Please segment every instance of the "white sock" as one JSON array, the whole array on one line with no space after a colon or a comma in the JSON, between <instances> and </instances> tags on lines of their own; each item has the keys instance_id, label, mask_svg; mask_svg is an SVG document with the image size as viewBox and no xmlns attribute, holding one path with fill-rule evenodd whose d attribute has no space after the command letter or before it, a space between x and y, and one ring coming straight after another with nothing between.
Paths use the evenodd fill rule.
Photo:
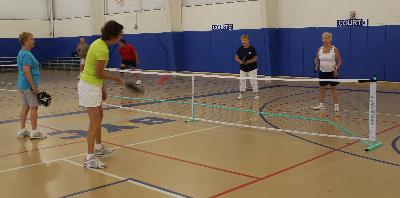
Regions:
<instances>
[{"instance_id":1,"label":"white sock","mask_svg":"<svg viewBox=\"0 0 400 198\"><path fill-rule=\"evenodd\" d=\"M24 132L27 131L26 128L22 128L24 129L20 129L20 132Z\"/></svg>"},{"instance_id":2,"label":"white sock","mask_svg":"<svg viewBox=\"0 0 400 198\"><path fill-rule=\"evenodd\" d=\"M93 153L91 154L88 153L86 156L86 159L87 161L93 159L94 158L94 154Z\"/></svg>"},{"instance_id":3,"label":"white sock","mask_svg":"<svg viewBox=\"0 0 400 198\"><path fill-rule=\"evenodd\" d=\"M101 144L96 144L95 146L95 150L98 150L99 151L103 149L103 145Z\"/></svg>"},{"instance_id":4,"label":"white sock","mask_svg":"<svg viewBox=\"0 0 400 198\"><path fill-rule=\"evenodd\" d=\"M31 134L35 134L39 131L36 130L33 130L32 129Z\"/></svg>"}]
</instances>

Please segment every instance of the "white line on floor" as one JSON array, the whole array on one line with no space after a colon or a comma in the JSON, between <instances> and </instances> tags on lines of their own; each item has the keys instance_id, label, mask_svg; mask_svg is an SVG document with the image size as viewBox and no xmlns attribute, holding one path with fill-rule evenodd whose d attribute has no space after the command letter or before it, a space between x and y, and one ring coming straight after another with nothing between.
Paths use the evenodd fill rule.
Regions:
<instances>
[{"instance_id":1,"label":"white line on floor","mask_svg":"<svg viewBox=\"0 0 400 198\"><path fill-rule=\"evenodd\" d=\"M178 198L184 197L160 189L147 185L137 182L130 180L127 180L128 178L123 178L123 177L112 174L98 169L87 169L104 175L120 180L126 180L126 182L143 187L150 190L162 193L163 194L168 195L174 197L180 197ZM80 164L71 160L65 159L63 159L61 160L67 163L81 167L82 167L82 164Z\"/></svg>"},{"instance_id":2,"label":"white line on floor","mask_svg":"<svg viewBox=\"0 0 400 198\"><path fill-rule=\"evenodd\" d=\"M146 141L134 143L133 144L125 145L126 146L130 146L144 144L172 138L180 136L187 135L191 134L198 133L209 130L221 127L223 127L226 125L219 125L221 126L216 126L203 129L196 130L180 134L176 135L173 135ZM82 154L81 154L59 158L53 160L45 161L38 163L22 166L8 169L4 170L0 170L0 174L1 173L18 170L31 167L40 165L45 164L47 164L59 161L66 159L72 159L70 158L80 157L86 155L86 153ZM114 148L118 148L120 147L116 147Z\"/></svg>"}]
</instances>

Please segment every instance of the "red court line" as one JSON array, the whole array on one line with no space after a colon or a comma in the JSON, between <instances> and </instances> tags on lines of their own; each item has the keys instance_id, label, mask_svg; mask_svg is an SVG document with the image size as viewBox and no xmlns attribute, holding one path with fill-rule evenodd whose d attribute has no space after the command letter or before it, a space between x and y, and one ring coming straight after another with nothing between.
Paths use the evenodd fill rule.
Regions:
<instances>
[{"instance_id":1,"label":"red court line","mask_svg":"<svg viewBox=\"0 0 400 198\"><path fill-rule=\"evenodd\" d=\"M250 175L248 174L238 172L212 166L195 162L190 161L181 159L174 157L164 155L135 148L117 144L115 143L103 141L105 143L123 148L135 151L152 155L164 158L182 162L190 164L207 168L224 172L250 178L255 179L260 179L259 177Z\"/></svg>"},{"instance_id":2,"label":"red court line","mask_svg":"<svg viewBox=\"0 0 400 198\"><path fill-rule=\"evenodd\" d=\"M249 182L232 188L212 196L209 198L214 198L222 196L230 193L248 186L266 179L271 178L275 176L293 169L301 166L318 159L331 154L338 151L339 150L349 147L361 141L358 140L338 148L319 155L317 156L304 161L290 166L286 168L280 170L258 179ZM387 132L393 129L400 127L400 125L397 125L390 128L384 130L378 133L378 134L382 134Z\"/></svg>"},{"instance_id":3,"label":"red court line","mask_svg":"<svg viewBox=\"0 0 400 198\"><path fill-rule=\"evenodd\" d=\"M259 179L259 177L254 176L238 172L215 167L199 163L181 159L164 155L159 154L147 151L134 148L110 142L104 141L102 142L105 143L123 148L130 149L128 150L133 150L144 153L161 157L174 160L199 166L216 170L237 175L246 177L254 179ZM58 131L62 131L61 130L54 128L41 125L43 127ZM83 142L87 140L84 140L80 142Z\"/></svg>"}]
</instances>

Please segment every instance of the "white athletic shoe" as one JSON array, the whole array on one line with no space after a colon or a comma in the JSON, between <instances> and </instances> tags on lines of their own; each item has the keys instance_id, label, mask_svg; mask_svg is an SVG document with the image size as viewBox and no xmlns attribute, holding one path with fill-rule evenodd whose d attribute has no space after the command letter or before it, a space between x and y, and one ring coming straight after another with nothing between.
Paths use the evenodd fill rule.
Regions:
<instances>
[{"instance_id":1,"label":"white athletic shoe","mask_svg":"<svg viewBox=\"0 0 400 198\"><path fill-rule=\"evenodd\" d=\"M243 94L239 94L239 97L238 95L237 100L241 100L243 98Z\"/></svg>"},{"instance_id":2,"label":"white athletic shoe","mask_svg":"<svg viewBox=\"0 0 400 198\"><path fill-rule=\"evenodd\" d=\"M312 108L315 110L321 110L325 109L325 107L323 103L320 103L316 106Z\"/></svg>"},{"instance_id":3,"label":"white athletic shoe","mask_svg":"<svg viewBox=\"0 0 400 198\"><path fill-rule=\"evenodd\" d=\"M136 85L142 85L142 84L141 80L137 80L136 83Z\"/></svg>"},{"instance_id":4,"label":"white athletic shoe","mask_svg":"<svg viewBox=\"0 0 400 198\"><path fill-rule=\"evenodd\" d=\"M30 135L30 133L25 129L21 129L17 134L17 138L20 139L28 138Z\"/></svg>"},{"instance_id":5,"label":"white athletic shoe","mask_svg":"<svg viewBox=\"0 0 400 198\"><path fill-rule=\"evenodd\" d=\"M92 158L88 160L87 161L86 157L84 162L83 167L97 169L103 169L107 167L106 163L103 162L99 160L94 156Z\"/></svg>"},{"instance_id":6,"label":"white athletic shoe","mask_svg":"<svg viewBox=\"0 0 400 198\"><path fill-rule=\"evenodd\" d=\"M106 156L111 154L116 150L112 148L107 148L103 145L102 144L102 149L100 150L95 149L95 153L96 157L101 157Z\"/></svg>"},{"instance_id":7,"label":"white athletic shoe","mask_svg":"<svg viewBox=\"0 0 400 198\"><path fill-rule=\"evenodd\" d=\"M257 94L254 98L254 100L258 100L259 98L259 96Z\"/></svg>"},{"instance_id":8,"label":"white athletic shoe","mask_svg":"<svg viewBox=\"0 0 400 198\"><path fill-rule=\"evenodd\" d=\"M33 140L46 139L47 137L47 135L40 133L42 132L36 131L37 132L32 131L30 135L30 139Z\"/></svg>"},{"instance_id":9,"label":"white athletic shoe","mask_svg":"<svg viewBox=\"0 0 400 198\"><path fill-rule=\"evenodd\" d=\"M334 106L334 110L335 112L339 112L340 111L339 104L335 104Z\"/></svg>"}]
</instances>

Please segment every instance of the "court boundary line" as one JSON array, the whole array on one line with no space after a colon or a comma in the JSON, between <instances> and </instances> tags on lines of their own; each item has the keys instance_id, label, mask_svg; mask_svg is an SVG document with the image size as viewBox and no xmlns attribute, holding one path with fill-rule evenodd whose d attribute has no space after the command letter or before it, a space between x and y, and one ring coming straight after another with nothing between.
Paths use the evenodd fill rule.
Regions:
<instances>
[{"instance_id":1,"label":"court boundary line","mask_svg":"<svg viewBox=\"0 0 400 198\"><path fill-rule=\"evenodd\" d=\"M129 179L124 179L126 180L121 180L114 182L106 184L91 188L90 189L84 190L77 192L62 196L60 197L63 198L67 198L82 194L89 192L92 192L100 189L105 188L116 185L123 183L124 183Z\"/></svg>"},{"instance_id":2,"label":"court boundary line","mask_svg":"<svg viewBox=\"0 0 400 198\"><path fill-rule=\"evenodd\" d=\"M395 164L397 163L382 160L365 156L355 153L347 151L341 150L339 150L339 152L355 157L356 157L373 161L389 165L400 167L400 164ZM284 131L285 134L295 138L306 142L307 143L308 143L332 150L336 150L333 147L319 143L315 141L310 140L305 137L298 136L298 135L285 132ZM267 107L271 102L285 98L291 97L294 95L286 95L288 96L276 98L269 101L260 107L260 111ZM261 115L260 114L261 119L262 119L269 125L275 128L279 128L269 121L268 120L265 116ZM378 132L377 135L378 135L383 133L387 131L382 131L384 132ZM399 124L396 122L391 123L394 124ZM396 128L397 125L396 126L392 128Z\"/></svg>"},{"instance_id":3,"label":"court boundary line","mask_svg":"<svg viewBox=\"0 0 400 198\"><path fill-rule=\"evenodd\" d=\"M223 172L241 176L254 179L259 179L259 177L250 175L248 174L238 172L212 166L200 163L182 159L175 157L168 156L163 154L160 154L153 152L127 146L107 141L103 141L103 142L113 146L120 147L125 149L134 151L151 155L156 156L163 158L177 161L182 162L188 164L199 166L205 168L211 169Z\"/></svg>"},{"instance_id":4,"label":"court boundary line","mask_svg":"<svg viewBox=\"0 0 400 198\"><path fill-rule=\"evenodd\" d=\"M71 142L67 143L59 144L56 145L43 147L35 149L21 151L19 152L8 153L0 155L0 158L9 156L22 154L30 152L35 152L39 151L44 150L55 148L72 145L84 142L86 142L86 140L81 140L79 141ZM107 136L107 138L113 138L122 136L129 135L134 132L125 132L127 133L111 135ZM38 126L49 129L61 132L62 130L57 129L39 124L38 125ZM155 127L155 124L154 126L150 126L146 128L135 128L138 130L148 130ZM49 139L54 139L52 138L47 137L46 140ZM112 121L121 121L117 119ZM71 134L73 134L80 135L75 133L70 133ZM24 139L20 141L28 141ZM37 140L32 140L35 141L39 141ZM83 138L85 137L80 137Z\"/></svg>"},{"instance_id":5,"label":"court boundary line","mask_svg":"<svg viewBox=\"0 0 400 198\"><path fill-rule=\"evenodd\" d=\"M109 177L120 180L121 181L125 181L132 184L143 187L150 190L162 193L163 194L168 195L174 197L180 198L182 197L187 198L191 196L184 195L180 193L161 187L145 182L130 178L125 178L108 172L98 169L88 169L89 171L96 172ZM74 161L67 159L63 159L59 161L63 161L67 163L81 167L82 167L82 165ZM83 193L78 193L81 194Z\"/></svg>"},{"instance_id":6,"label":"court boundary line","mask_svg":"<svg viewBox=\"0 0 400 198\"><path fill-rule=\"evenodd\" d=\"M220 168L207 165L189 161L171 157L169 157L169 159L173 160L187 163L201 167L215 170L240 176L254 179L260 177L252 176L247 174L241 173L234 171L227 170ZM180 134L178 134L161 138L154 139L131 144L128 145L130 146L124 146L126 147L148 143L162 140L166 139L170 139L176 137L186 135L198 133L209 130L217 128L224 127L224 125L219 125L221 126L216 126L192 131ZM12 168L3 170L0 170L0 174L1 173L18 170L35 166L45 164L51 163L67 159L67 160L76 157L80 157L86 155L86 153L82 154L81 154L70 156L68 156L38 163L17 167ZM140 152L149 154L154 155L161 155L159 154L158 154L142 150ZM47 128L55 130L59 130L58 129L47 127ZM118 147L123 148L119 145L115 148L118 149ZM103 143L108 143L108 141L103 141ZM166 158L166 155L162 157Z\"/></svg>"},{"instance_id":7,"label":"court boundary line","mask_svg":"<svg viewBox=\"0 0 400 198\"><path fill-rule=\"evenodd\" d=\"M230 193L249 186L251 185L265 180L289 171L296 168L314 161L323 157L342 150L343 149L351 146L361 141L355 141L353 142L345 145L334 149L309 159L303 161L292 165L277 171L271 173L259 179L254 180L234 187L214 195L210 196L210 198L216 198ZM400 125L396 125L384 130L377 134L382 134L386 132L390 131L398 127L400 127Z\"/></svg>"}]
</instances>

